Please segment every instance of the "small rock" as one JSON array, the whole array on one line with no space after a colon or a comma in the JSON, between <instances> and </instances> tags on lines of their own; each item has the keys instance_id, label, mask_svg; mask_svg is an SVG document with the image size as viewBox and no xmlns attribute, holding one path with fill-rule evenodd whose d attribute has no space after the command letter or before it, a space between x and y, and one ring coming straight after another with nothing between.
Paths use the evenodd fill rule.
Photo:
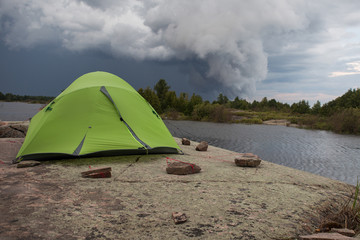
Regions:
<instances>
[{"instance_id":1,"label":"small rock","mask_svg":"<svg viewBox=\"0 0 360 240\"><path fill-rule=\"evenodd\" d=\"M251 153L245 153L235 158L235 163L237 166L244 167L256 167L260 165L261 161L261 160L258 156Z\"/></svg>"},{"instance_id":2,"label":"small rock","mask_svg":"<svg viewBox=\"0 0 360 240\"><path fill-rule=\"evenodd\" d=\"M300 236L300 239L305 240L346 240L353 239L355 238L345 236L338 233L319 233L317 234L308 235L304 236Z\"/></svg>"},{"instance_id":3,"label":"small rock","mask_svg":"<svg viewBox=\"0 0 360 240\"><path fill-rule=\"evenodd\" d=\"M333 228L332 227L331 232L335 232L346 236L351 237L355 236L355 231L350 229L344 228Z\"/></svg>"},{"instance_id":4,"label":"small rock","mask_svg":"<svg viewBox=\"0 0 360 240\"><path fill-rule=\"evenodd\" d=\"M41 164L41 162L32 160L28 160L26 161L22 161L18 163L17 168L20 168L33 167Z\"/></svg>"},{"instance_id":5,"label":"small rock","mask_svg":"<svg viewBox=\"0 0 360 240\"><path fill-rule=\"evenodd\" d=\"M186 138L182 138L182 145L190 145L190 140Z\"/></svg>"},{"instance_id":6,"label":"small rock","mask_svg":"<svg viewBox=\"0 0 360 240\"><path fill-rule=\"evenodd\" d=\"M110 178L111 176L111 167L106 167L108 168L102 168L94 169L83 172L81 172L81 176L85 178Z\"/></svg>"},{"instance_id":7,"label":"small rock","mask_svg":"<svg viewBox=\"0 0 360 240\"><path fill-rule=\"evenodd\" d=\"M195 164L182 162L171 162L173 163L169 163L166 169L167 174L184 175L198 173L201 171L201 168Z\"/></svg>"},{"instance_id":8,"label":"small rock","mask_svg":"<svg viewBox=\"0 0 360 240\"><path fill-rule=\"evenodd\" d=\"M173 221L174 219L175 224L179 224L183 223L187 221L187 218L185 214L180 212L173 212L172 215Z\"/></svg>"},{"instance_id":9,"label":"small rock","mask_svg":"<svg viewBox=\"0 0 360 240\"><path fill-rule=\"evenodd\" d=\"M196 150L199 151L207 151L208 147L208 143L204 141L202 141L196 146Z\"/></svg>"}]
</instances>

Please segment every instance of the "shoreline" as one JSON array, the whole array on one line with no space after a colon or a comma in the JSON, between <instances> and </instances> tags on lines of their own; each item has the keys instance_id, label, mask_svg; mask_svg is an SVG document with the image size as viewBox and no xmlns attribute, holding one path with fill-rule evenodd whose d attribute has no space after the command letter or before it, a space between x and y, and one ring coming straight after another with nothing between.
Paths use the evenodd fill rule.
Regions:
<instances>
[{"instance_id":1,"label":"shoreline","mask_svg":"<svg viewBox=\"0 0 360 240\"><path fill-rule=\"evenodd\" d=\"M234 159L239 153L211 146L204 152L195 151L196 142L191 142L191 146L183 146L179 138L174 138L186 155L169 155L170 158L199 165L203 170L198 174L180 176L167 174L165 170L167 164L166 155L140 155L49 161L32 168L18 168L2 155L0 167L0 199L2 203L0 210L7 218L0 219L0 238L10 239L29 238L52 239L120 239L167 239L180 238L211 239L231 239L235 238L256 239L298 239L300 235L312 233L321 223L325 208L339 209L354 190L354 186L341 182L262 160L258 168L243 168L235 166ZM80 173L89 169L89 165L93 168L112 167L112 178L90 179L81 178ZM13 150L9 155L16 153L16 148L21 146L21 139L0 139L0 148ZM171 218L171 213L176 211L183 212L189 217L187 223L175 225Z\"/></svg>"}]
</instances>

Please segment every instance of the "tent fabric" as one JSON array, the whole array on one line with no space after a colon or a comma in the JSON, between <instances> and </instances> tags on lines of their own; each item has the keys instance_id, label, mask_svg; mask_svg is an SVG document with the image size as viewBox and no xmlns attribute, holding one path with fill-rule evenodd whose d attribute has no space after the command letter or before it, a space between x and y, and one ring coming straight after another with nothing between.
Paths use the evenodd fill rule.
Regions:
<instances>
[{"instance_id":1,"label":"tent fabric","mask_svg":"<svg viewBox=\"0 0 360 240\"><path fill-rule=\"evenodd\" d=\"M180 150L174 139L160 117L152 107L138 92L122 79L112 74L104 72L92 72L78 78L49 104L32 118L29 127L25 140L17 156L17 160L38 159L44 159L117 155L130 154L165 153L178 153Z\"/></svg>"}]
</instances>

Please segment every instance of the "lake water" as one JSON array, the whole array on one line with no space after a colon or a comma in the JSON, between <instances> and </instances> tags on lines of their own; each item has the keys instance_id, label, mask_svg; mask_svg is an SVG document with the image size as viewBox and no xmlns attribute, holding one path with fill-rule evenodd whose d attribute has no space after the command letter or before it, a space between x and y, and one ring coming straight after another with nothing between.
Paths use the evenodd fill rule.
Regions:
<instances>
[{"instance_id":1,"label":"lake water","mask_svg":"<svg viewBox=\"0 0 360 240\"><path fill-rule=\"evenodd\" d=\"M356 136L335 134L327 131L309 130L281 126L259 125L231 124L227 124L185 121L174 121L166 120L165 122L173 136L180 137L185 137L195 141L207 141L209 144L241 153L246 152L254 153L264 160L320 175L330 178L335 179L356 185L357 176L360 176L360 137Z\"/></svg>"},{"instance_id":2,"label":"lake water","mask_svg":"<svg viewBox=\"0 0 360 240\"><path fill-rule=\"evenodd\" d=\"M31 104L19 102L0 102L0 120L5 121L22 121L27 120L35 115L43 105L44 104Z\"/></svg>"},{"instance_id":3,"label":"lake water","mask_svg":"<svg viewBox=\"0 0 360 240\"><path fill-rule=\"evenodd\" d=\"M176 121L164 120L165 123L174 137L185 137L195 141L206 141L212 145L241 153L244 152L251 152L258 155L261 159L305 171L346 182L356 186L357 176L360 176L360 136L340 135L325 131L309 130L280 126L260 125L226 124L186 121ZM13 102L9 103L5 102L0 102L0 120L8 120L19 121L26 120L34 116L43 105L41 104L30 104Z\"/></svg>"}]
</instances>

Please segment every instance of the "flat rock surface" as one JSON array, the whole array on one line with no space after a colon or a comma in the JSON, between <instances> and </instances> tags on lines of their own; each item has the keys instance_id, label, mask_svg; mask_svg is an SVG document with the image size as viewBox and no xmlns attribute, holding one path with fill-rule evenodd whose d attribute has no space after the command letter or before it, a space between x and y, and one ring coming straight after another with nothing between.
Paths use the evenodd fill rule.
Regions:
<instances>
[{"instance_id":1,"label":"flat rock surface","mask_svg":"<svg viewBox=\"0 0 360 240\"><path fill-rule=\"evenodd\" d=\"M186 155L140 155L56 161L49 161L31 168L16 168L16 165L10 165L10 160L17 154L13 151L6 151L13 156L2 156L0 167L0 239L153 239L298 239L302 235L311 234L321 221L320 211L329 204L334 208L339 208L354 189L354 186L309 173L274 164L263 160L259 168L240 168L235 166L234 158L238 153L210 146L206 152L195 151L195 146L199 143L191 142L190 146L181 145L181 139L175 139ZM203 169L200 173L182 176L166 174L166 157L197 164ZM93 168L112 167L112 177L96 179L81 177L81 172L89 170L89 166ZM175 224L171 216L173 212L185 212L188 219L185 224ZM0 143L10 146L6 139Z\"/></svg>"},{"instance_id":2,"label":"flat rock surface","mask_svg":"<svg viewBox=\"0 0 360 240\"><path fill-rule=\"evenodd\" d=\"M15 159L18 152L24 141L24 138L0 138L0 161L5 162L9 162L9 163L14 159Z\"/></svg>"}]
</instances>

